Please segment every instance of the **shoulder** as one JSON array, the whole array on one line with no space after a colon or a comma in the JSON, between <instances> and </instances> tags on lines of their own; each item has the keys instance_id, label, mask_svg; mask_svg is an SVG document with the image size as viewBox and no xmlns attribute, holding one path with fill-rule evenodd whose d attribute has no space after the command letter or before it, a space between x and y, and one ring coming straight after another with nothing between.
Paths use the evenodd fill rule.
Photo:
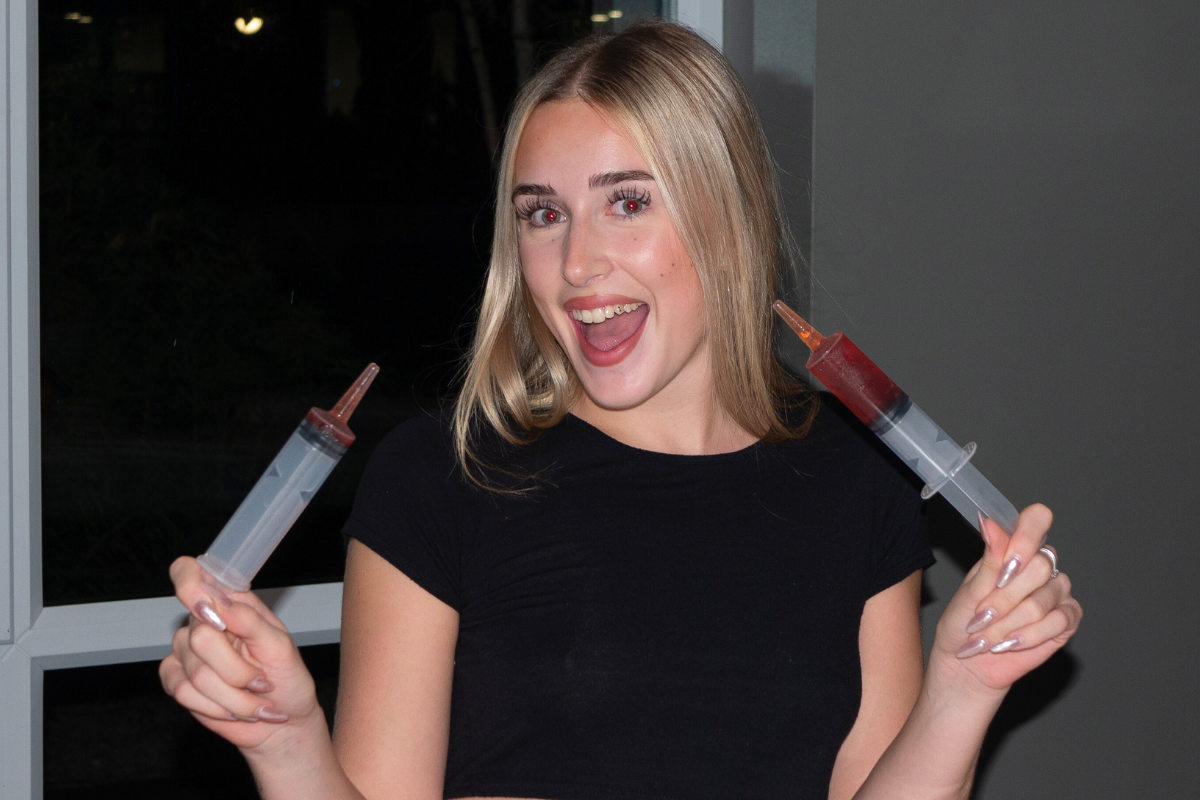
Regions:
<instances>
[{"instance_id":1,"label":"shoulder","mask_svg":"<svg viewBox=\"0 0 1200 800\"><path fill-rule=\"evenodd\" d=\"M375 507L392 506L397 503L427 502L433 498L461 491L463 482L455 458L451 441L448 414L436 411L423 413L400 424L381 440L372 453L360 481L355 505L358 512Z\"/></svg>"},{"instance_id":2,"label":"shoulder","mask_svg":"<svg viewBox=\"0 0 1200 800\"><path fill-rule=\"evenodd\" d=\"M921 514L920 479L876 436L831 395L821 393L819 410L807 436L776 445L774 450L792 471L800 475L829 495L828 501L856 513L865 513L879 523L886 521L890 524L900 518L910 518Z\"/></svg>"},{"instance_id":3,"label":"shoulder","mask_svg":"<svg viewBox=\"0 0 1200 800\"><path fill-rule=\"evenodd\" d=\"M376 447L371 458L372 465L418 465L453 464L453 450L451 444L449 411L426 411L405 421L392 430Z\"/></svg>"},{"instance_id":4,"label":"shoulder","mask_svg":"<svg viewBox=\"0 0 1200 800\"><path fill-rule=\"evenodd\" d=\"M818 396L819 407L808 433L803 437L784 443L784 450L793 454L824 458L846 467L867 468L906 477L910 472L882 442L832 395L821 391Z\"/></svg>"},{"instance_id":5,"label":"shoulder","mask_svg":"<svg viewBox=\"0 0 1200 800\"><path fill-rule=\"evenodd\" d=\"M448 421L442 412L416 416L398 426L377 445L361 478L351 513L343 528L343 539L357 539L430 593L452 607L458 608L461 584L457 567L463 534L474 526L480 506L458 469L450 442Z\"/></svg>"}]
</instances>

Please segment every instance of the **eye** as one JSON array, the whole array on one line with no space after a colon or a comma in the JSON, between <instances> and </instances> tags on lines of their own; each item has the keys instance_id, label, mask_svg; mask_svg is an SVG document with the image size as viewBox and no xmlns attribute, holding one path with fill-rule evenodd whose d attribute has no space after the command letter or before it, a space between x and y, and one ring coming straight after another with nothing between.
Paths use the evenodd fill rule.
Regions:
<instances>
[{"instance_id":1,"label":"eye","mask_svg":"<svg viewBox=\"0 0 1200 800\"><path fill-rule=\"evenodd\" d=\"M650 204L651 200L648 192L635 190L630 188L622 188L609 198L613 214L619 217L626 218L634 217L645 211Z\"/></svg>"},{"instance_id":2,"label":"eye","mask_svg":"<svg viewBox=\"0 0 1200 800\"><path fill-rule=\"evenodd\" d=\"M541 228L552 226L563 222L565 216L562 211L550 205L547 201L540 199L530 199L518 206L516 212L519 219L530 223L532 227Z\"/></svg>"},{"instance_id":3,"label":"eye","mask_svg":"<svg viewBox=\"0 0 1200 800\"><path fill-rule=\"evenodd\" d=\"M531 216L531 220L535 226L544 226L556 224L561 221L561 214L557 210L550 208L543 208L535 211Z\"/></svg>"}]
</instances>

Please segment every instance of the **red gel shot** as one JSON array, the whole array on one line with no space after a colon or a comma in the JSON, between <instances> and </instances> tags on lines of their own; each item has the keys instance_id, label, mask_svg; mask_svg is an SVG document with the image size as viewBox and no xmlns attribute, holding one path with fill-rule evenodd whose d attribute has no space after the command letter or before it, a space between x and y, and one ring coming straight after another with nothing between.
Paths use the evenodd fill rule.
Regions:
<instances>
[{"instance_id":1,"label":"red gel shot","mask_svg":"<svg viewBox=\"0 0 1200 800\"><path fill-rule=\"evenodd\" d=\"M808 360L806 366L825 386L865 424L872 426L894 407L903 394L899 387L889 378L841 331L825 338Z\"/></svg>"}]
</instances>

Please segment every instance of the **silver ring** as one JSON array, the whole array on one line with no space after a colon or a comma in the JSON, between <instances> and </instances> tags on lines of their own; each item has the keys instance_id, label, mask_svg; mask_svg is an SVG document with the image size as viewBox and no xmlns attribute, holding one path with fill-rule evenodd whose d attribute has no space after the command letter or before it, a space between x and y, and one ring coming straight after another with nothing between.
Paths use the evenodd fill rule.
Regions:
<instances>
[{"instance_id":1,"label":"silver ring","mask_svg":"<svg viewBox=\"0 0 1200 800\"><path fill-rule=\"evenodd\" d=\"M1046 546L1041 546L1037 552L1047 557L1050 562L1052 569L1050 577L1052 579L1058 576L1059 572L1056 553L1053 548Z\"/></svg>"}]
</instances>

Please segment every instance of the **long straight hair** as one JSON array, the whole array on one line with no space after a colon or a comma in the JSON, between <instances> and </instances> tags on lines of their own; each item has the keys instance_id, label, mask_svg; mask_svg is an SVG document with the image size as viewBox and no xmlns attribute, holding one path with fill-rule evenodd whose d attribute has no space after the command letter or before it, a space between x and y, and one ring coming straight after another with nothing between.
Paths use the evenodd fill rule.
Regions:
<instances>
[{"instance_id":1,"label":"long straight hair","mask_svg":"<svg viewBox=\"0 0 1200 800\"><path fill-rule=\"evenodd\" d=\"M686 27L661 21L635 24L620 34L588 37L557 55L525 85L514 103L499 164L493 246L478 325L468 356L453 418L453 440L459 463L472 481L494 489L476 444L485 425L512 445L524 445L561 420L582 389L567 357L536 310L522 276L519 252L519 224L510 203L516 150L529 116L543 103L580 99L621 125L649 163L666 210L698 273L705 305L705 328L713 365L715 402L748 433L771 442L804 436L816 412L815 394L781 367L774 354L775 325L770 308L783 268L791 268L794 253L767 144L754 104L729 62L701 37Z\"/></svg>"}]
</instances>

